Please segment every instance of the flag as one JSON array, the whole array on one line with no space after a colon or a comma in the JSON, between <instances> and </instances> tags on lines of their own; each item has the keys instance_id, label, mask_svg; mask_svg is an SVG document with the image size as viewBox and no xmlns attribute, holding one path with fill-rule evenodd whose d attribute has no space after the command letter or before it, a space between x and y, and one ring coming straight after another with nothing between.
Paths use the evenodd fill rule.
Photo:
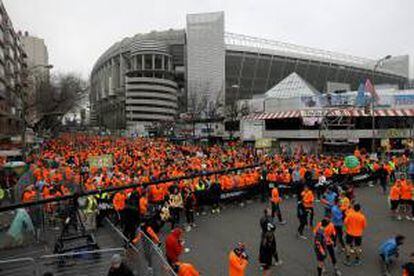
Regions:
<instances>
[{"instance_id":1,"label":"flag","mask_svg":"<svg viewBox=\"0 0 414 276\"><path fill-rule=\"evenodd\" d=\"M374 101L375 102L379 102L379 97L377 93L376 92L374 87L369 79L367 79L365 83L365 91L370 93L371 94Z\"/></svg>"},{"instance_id":2,"label":"flag","mask_svg":"<svg viewBox=\"0 0 414 276\"><path fill-rule=\"evenodd\" d=\"M359 86L357 95L355 103L356 103L356 106L360 107L364 107L366 103L365 98L365 85L362 81Z\"/></svg>"}]
</instances>

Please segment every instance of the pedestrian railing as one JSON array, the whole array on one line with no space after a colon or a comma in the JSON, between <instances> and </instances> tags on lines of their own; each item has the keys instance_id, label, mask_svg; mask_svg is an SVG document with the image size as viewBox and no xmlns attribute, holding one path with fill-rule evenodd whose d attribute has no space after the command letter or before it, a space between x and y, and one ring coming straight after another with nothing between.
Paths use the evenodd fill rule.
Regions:
<instances>
[{"instance_id":1,"label":"pedestrian railing","mask_svg":"<svg viewBox=\"0 0 414 276\"><path fill-rule=\"evenodd\" d=\"M40 275L40 270L38 265L34 259L32 258L17 258L13 259L1 259L0 262L0 275L9 275L30 276L35 276Z\"/></svg>"},{"instance_id":2,"label":"pedestrian railing","mask_svg":"<svg viewBox=\"0 0 414 276\"><path fill-rule=\"evenodd\" d=\"M114 254L118 254L125 259L126 257L126 250L123 248L107 248L109 249L104 249L89 251L75 252L60 254L45 255L40 257L37 261L41 272L43 273L48 272L52 272L54 276L71 276L78 275L76 276L97 275L107 275L109 269L111 264L111 259Z\"/></svg>"},{"instance_id":3,"label":"pedestrian railing","mask_svg":"<svg viewBox=\"0 0 414 276\"><path fill-rule=\"evenodd\" d=\"M164 253L162 248L154 243L144 232L140 231L139 233L141 238L135 245L131 243L125 235L108 219L106 220L109 225L113 230L123 241L127 246L127 259L129 264L131 264L131 268L139 275L148 276L176 276L176 274L167 261Z\"/></svg>"},{"instance_id":4,"label":"pedestrian railing","mask_svg":"<svg viewBox=\"0 0 414 276\"><path fill-rule=\"evenodd\" d=\"M0 275L36 276L40 276L47 272L51 273L55 276L76 276L103 275L107 275L109 269L111 264L111 259L114 254L119 254L125 261L126 257L126 249L122 248L110 248L106 249L59 254L45 255L35 258L26 258L6 259L0 260Z\"/></svg>"}]
</instances>

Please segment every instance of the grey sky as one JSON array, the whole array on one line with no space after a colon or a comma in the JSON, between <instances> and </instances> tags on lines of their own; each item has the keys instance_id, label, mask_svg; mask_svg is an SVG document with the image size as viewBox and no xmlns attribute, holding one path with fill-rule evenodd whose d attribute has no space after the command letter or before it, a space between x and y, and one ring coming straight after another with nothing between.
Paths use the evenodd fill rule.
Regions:
<instances>
[{"instance_id":1,"label":"grey sky","mask_svg":"<svg viewBox=\"0 0 414 276\"><path fill-rule=\"evenodd\" d=\"M162 0L145 1L141 0L2 0L17 30L27 30L33 35L44 38L48 47L51 64L55 66L54 71L79 72L87 78L95 61L110 45L126 36L131 36L136 33L185 27L185 17L187 13L225 10L226 31L283 41L366 57L379 58L388 54L397 55L410 53L411 61L414 54L414 37L412 29L414 25L414 0ZM411 76L413 71L411 66Z\"/></svg>"}]
</instances>

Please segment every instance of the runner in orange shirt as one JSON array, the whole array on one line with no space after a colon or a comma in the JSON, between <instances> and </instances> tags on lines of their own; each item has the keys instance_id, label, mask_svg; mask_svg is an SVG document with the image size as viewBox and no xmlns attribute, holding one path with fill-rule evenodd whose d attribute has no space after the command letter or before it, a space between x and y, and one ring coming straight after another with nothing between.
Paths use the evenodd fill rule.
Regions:
<instances>
[{"instance_id":1,"label":"runner in orange shirt","mask_svg":"<svg viewBox=\"0 0 414 276\"><path fill-rule=\"evenodd\" d=\"M281 199L277 185L275 185L275 186L271 191L271 200L270 198L272 209L272 218L274 218L276 213L280 224L284 225L285 223L286 225L286 221L283 221L280 207Z\"/></svg>"},{"instance_id":2,"label":"runner in orange shirt","mask_svg":"<svg viewBox=\"0 0 414 276\"><path fill-rule=\"evenodd\" d=\"M348 213L344 221L345 230L346 234L346 258L345 265L350 266L351 264L351 255L355 253L355 262L352 264L359 265L361 264L362 247L361 249L362 239L364 231L367 225L366 219L364 215L361 211L361 206L358 204L354 204L354 211Z\"/></svg>"},{"instance_id":3,"label":"runner in orange shirt","mask_svg":"<svg viewBox=\"0 0 414 276\"><path fill-rule=\"evenodd\" d=\"M389 195L390 203L391 207L390 205L391 213L392 217L398 220L402 220L401 215L397 214L399 213L399 207L401 199L401 181L399 180L398 179L392 187L391 187Z\"/></svg>"},{"instance_id":4,"label":"runner in orange shirt","mask_svg":"<svg viewBox=\"0 0 414 276\"><path fill-rule=\"evenodd\" d=\"M318 223L313 231L315 235L316 235L318 231L323 230L327 252L328 252L336 274L337 275L340 273L337 267L337 259L335 253L335 248L336 232L334 224L330 222L328 218L325 218L321 220L323 221L318 222Z\"/></svg>"},{"instance_id":5,"label":"runner in orange shirt","mask_svg":"<svg viewBox=\"0 0 414 276\"><path fill-rule=\"evenodd\" d=\"M400 202L402 206L402 213L406 215L405 216L407 220L414 220L414 217L410 217L410 209L412 208L413 194L413 188L412 183L404 179L402 180L401 181L401 189L400 187L401 195L401 200Z\"/></svg>"},{"instance_id":6,"label":"runner in orange shirt","mask_svg":"<svg viewBox=\"0 0 414 276\"><path fill-rule=\"evenodd\" d=\"M305 186L305 187L302 193L301 194L301 200L303 204L305 210L307 214L307 217L309 217L309 225L312 229L313 228L314 216L314 206L313 208L314 200L315 200L313 192L310 190L308 186Z\"/></svg>"}]
</instances>

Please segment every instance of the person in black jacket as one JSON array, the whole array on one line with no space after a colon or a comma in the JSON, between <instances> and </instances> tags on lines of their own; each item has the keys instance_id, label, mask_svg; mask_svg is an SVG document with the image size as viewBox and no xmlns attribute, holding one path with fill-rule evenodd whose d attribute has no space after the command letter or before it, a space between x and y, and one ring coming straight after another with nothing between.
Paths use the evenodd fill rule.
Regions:
<instances>
[{"instance_id":1,"label":"person in black jacket","mask_svg":"<svg viewBox=\"0 0 414 276\"><path fill-rule=\"evenodd\" d=\"M303 234L304 229L307 224L307 212L302 202L303 201L298 201L297 204L297 215L299 222L299 226L297 232L298 232L297 234L298 238L307 239Z\"/></svg>"},{"instance_id":2,"label":"person in black jacket","mask_svg":"<svg viewBox=\"0 0 414 276\"><path fill-rule=\"evenodd\" d=\"M110 276L134 276L134 275L130 268L122 261L122 257L118 254L114 254L111 259L111 266L109 270L107 275Z\"/></svg>"},{"instance_id":3,"label":"person in black jacket","mask_svg":"<svg viewBox=\"0 0 414 276\"><path fill-rule=\"evenodd\" d=\"M273 225L274 226L270 208L266 208L265 210L264 208L264 215L260 220L260 225L262 232L262 238L263 238L266 232L270 231L272 227L271 225Z\"/></svg>"},{"instance_id":4,"label":"person in black jacket","mask_svg":"<svg viewBox=\"0 0 414 276\"><path fill-rule=\"evenodd\" d=\"M211 186L209 190L209 195L212 207L211 212L212 213L214 214L215 213L219 214L220 212L220 202L221 192L221 188L220 184L217 179L216 179L214 183Z\"/></svg>"},{"instance_id":5,"label":"person in black jacket","mask_svg":"<svg viewBox=\"0 0 414 276\"><path fill-rule=\"evenodd\" d=\"M263 275L270 275L270 269L272 265L273 258L275 258L276 263L274 264L277 265L281 265L282 262L279 260L278 255L275 237L273 232L269 231L263 237L261 241L259 253L259 261L262 267L263 271Z\"/></svg>"},{"instance_id":6,"label":"person in black jacket","mask_svg":"<svg viewBox=\"0 0 414 276\"><path fill-rule=\"evenodd\" d=\"M194 218L194 211L196 203L196 199L194 194L190 189L186 188L184 192L184 206L187 223L186 231L189 232L193 226L194 227L195 227Z\"/></svg>"},{"instance_id":7,"label":"person in black jacket","mask_svg":"<svg viewBox=\"0 0 414 276\"><path fill-rule=\"evenodd\" d=\"M385 195L387 191L388 177L388 172L385 168L385 163L383 163L381 167L377 172L380 183L380 185L382 189L384 195Z\"/></svg>"},{"instance_id":8,"label":"person in black jacket","mask_svg":"<svg viewBox=\"0 0 414 276\"><path fill-rule=\"evenodd\" d=\"M139 195L137 191L133 191L126 201L126 205L124 211L124 219L123 224L124 226L123 231L126 237L132 240L135 236L135 232L137 228L140 223L140 216L138 207L139 205Z\"/></svg>"}]
</instances>

